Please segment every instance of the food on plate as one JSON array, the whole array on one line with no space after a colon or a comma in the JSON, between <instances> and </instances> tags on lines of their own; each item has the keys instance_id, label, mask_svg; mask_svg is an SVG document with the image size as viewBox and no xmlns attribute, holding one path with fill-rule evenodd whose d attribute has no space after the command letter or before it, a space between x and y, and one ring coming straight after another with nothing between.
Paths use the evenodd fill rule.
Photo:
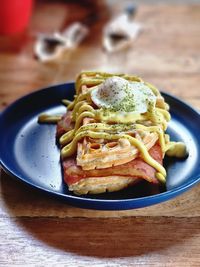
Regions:
<instances>
[{"instance_id":1,"label":"food on plate","mask_svg":"<svg viewBox=\"0 0 200 267\"><path fill-rule=\"evenodd\" d=\"M180 157L185 157L187 153L185 145L180 142L170 142L170 136L165 133L170 119L169 107L157 88L138 77L132 75L120 74L114 74L99 72L87 72L82 72L77 78L75 86L76 94L73 101L63 100L63 104L67 106L66 114L62 116L49 116L43 113L39 118L39 122L57 122L57 131L56 135L61 148L61 159L63 170L64 179L70 190L77 194L94 194L106 192L117 191L143 180L153 184L166 183L166 171L163 165L163 159L165 155Z\"/></svg>"}]
</instances>

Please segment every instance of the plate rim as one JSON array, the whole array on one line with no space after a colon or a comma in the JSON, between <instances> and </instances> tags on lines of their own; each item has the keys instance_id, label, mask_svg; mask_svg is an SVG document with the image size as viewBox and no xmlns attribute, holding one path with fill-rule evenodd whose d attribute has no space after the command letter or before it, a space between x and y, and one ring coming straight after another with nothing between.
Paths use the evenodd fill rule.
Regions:
<instances>
[{"instance_id":1,"label":"plate rim","mask_svg":"<svg viewBox=\"0 0 200 267\"><path fill-rule=\"evenodd\" d=\"M146 196L137 198L125 199L98 199L88 197L83 199L81 196L71 195L66 194L48 189L41 186L33 183L29 181L25 178L21 176L16 174L10 167L5 164L0 156L0 163L3 170L10 175L16 179L35 189L48 194L52 196L64 199L72 204L72 205L84 208L104 210L119 210L134 209L135 204L137 207L135 208L140 208L157 204L170 200L172 196L177 196L186 191L200 182L200 172L196 177L191 177L190 181L187 182L173 189L154 195ZM26 98L39 93L55 88L59 86L73 85L76 84L72 81L67 82L55 84L37 90L27 94L19 98L14 101L0 113L0 124L3 116L7 113L15 106L20 104ZM162 95L169 97L190 109L190 110L194 112L200 117L200 112L189 104L175 96L170 93L164 91L160 91ZM87 206L88 202L92 204L92 206ZM123 204L128 204L128 207L124 207ZM149 201L150 201L150 204L144 204ZM83 203L83 205L77 204L81 202ZM137 206L142 201L142 205ZM104 207L98 206L104 204ZM111 207L112 203L115 206Z\"/></svg>"}]
</instances>

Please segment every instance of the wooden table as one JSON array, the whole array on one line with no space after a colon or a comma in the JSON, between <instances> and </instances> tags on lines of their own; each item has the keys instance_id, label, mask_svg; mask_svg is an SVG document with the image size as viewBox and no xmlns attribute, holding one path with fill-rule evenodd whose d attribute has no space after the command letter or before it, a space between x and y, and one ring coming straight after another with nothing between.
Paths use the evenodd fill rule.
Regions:
<instances>
[{"instance_id":1,"label":"wooden table","mask_svg":"<svg viewBox=\"0 0 200 267\"><path fill-rule=\"evenodd\" d=\"M0 202L0 266L131 266L200 266L200 186L195 187L186 193L170 201L150 207L136 210L124 211L97 211L75 208L32 189L8 176L2 171L1 175ZM199 91L200 77L200 5L139 5L135 19L142 23L143 30L129 50L117 54L106 54L101 47L101 29L111 14L104 4L99 4L99 19L91 28L90 36L75 50L68 52L59 61L49 64L43 64L33 59L33 46L35 34L39 32L50 32L61 28L68 23L77 19L82 20L90 12L83 6L78 7L72 1L67 4L50 1L39 1L36 6L28 33L20 36L7 38L0 37L0 105L2 109L16 99L21 96L42 87L75 79L75 75L82 69L95 69L107 71L136 73L162 89L182 98L200 109L200 95ZM113 12L117 12L121 8L119 3Z\"/></svg>"}]
</instances>

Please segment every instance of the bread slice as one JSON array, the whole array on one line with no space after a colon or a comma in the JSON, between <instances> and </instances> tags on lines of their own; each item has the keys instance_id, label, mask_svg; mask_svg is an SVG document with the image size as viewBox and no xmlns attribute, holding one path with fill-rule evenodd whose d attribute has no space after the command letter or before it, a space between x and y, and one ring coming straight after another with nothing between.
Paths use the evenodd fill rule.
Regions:
<instances>
[{"instance_id":1,"label":"bread slice","mask_svg":"<svg viewBox=\"0 0 200 267\"><path fill-rule=\"evenodd\" d=\"M112 192L121 190L127 187L136 183L141 179L137 178L136 178L124 176L108 176L106 177L89 177L85 179L80 180L80 181L70 185L69 190L74 192L74 193L78 195L89 194L98 194L108 192Z\"/></svg>"}]
</instances>

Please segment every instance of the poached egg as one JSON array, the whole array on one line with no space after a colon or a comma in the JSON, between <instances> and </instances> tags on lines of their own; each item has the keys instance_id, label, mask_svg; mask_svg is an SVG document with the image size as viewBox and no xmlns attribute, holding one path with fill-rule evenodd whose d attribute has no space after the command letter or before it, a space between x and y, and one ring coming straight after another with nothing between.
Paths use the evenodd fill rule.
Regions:
<instances>
[{"instance_id":1,"label":"poached egg","mask_svg":"<svg viewBox=\"0 0 200 267\"><path fill-rule=\"evenodd\" d=\"M107 79L101 84L92 90L91 94L91 98L94 103L100 108L107 109L111 111L118 112L125 112L143 113L147 112L150 108L155 107L156 101L156 97L153 93L149 87L142 82L130 82L120 77L114 76Z\"/></svg>"}]
</instances>

